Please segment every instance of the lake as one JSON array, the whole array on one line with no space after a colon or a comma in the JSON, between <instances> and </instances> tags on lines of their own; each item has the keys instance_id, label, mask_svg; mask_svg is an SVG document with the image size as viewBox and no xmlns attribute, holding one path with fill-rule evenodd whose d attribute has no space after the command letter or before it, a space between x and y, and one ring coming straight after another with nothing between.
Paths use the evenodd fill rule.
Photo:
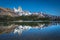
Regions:
<instances>
[{"instance_id":1,"label":"lake","mask_svg":"<svg viewBox=\"0 0 60 40\"><path fill-rule=\"evenodd\" d=\"M60 22L0 22L0 40L60 40Z\"/></svg>"}]
</instances>

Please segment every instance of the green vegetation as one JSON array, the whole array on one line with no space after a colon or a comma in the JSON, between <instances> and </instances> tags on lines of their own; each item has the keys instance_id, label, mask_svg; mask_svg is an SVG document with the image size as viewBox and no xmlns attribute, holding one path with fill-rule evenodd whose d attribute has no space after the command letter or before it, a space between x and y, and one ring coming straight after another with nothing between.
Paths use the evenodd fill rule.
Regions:
<instances>
[{"instance_id":1,"label":"green vegetation","mask_svg":"<svg viewBox=\"0 0 60 40\"><path fill-rule=\"evenodd\" d=\"M59 21L60 19L56 18L57 19L52 19L48 17L44 17L32 16L25 16L13 17L5 15L4 16L0 16L0 22L4 22L15 21L21 20L26 21L53 21L51 20L55 21Z\"/></svg>"},{"instance_id":2,"label":"green vegetation","mask_svg":"<svg viewBox=\"0 0 60 40\"><path fill-rule=\"evenodd\" d=\"M29 21L41 21L39 20L44 21L48 20L49 22L49 18L44 18L42 17L38 18L38 16L18 16L20 17L15 17L14 20L18 20Z\"/></svg>"}]
</instances>

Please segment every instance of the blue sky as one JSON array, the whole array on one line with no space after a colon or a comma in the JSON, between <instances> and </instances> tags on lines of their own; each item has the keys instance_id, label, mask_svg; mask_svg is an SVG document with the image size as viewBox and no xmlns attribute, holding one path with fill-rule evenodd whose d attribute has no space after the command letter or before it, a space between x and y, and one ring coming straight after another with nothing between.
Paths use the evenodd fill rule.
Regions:
<instances>
[{"instance_id":1,"label":"blue sky","mask_svg":"<svg viewBox=\"0 0 60 40\"><path fill-rule=\"evenodd\" d=\"M27 10L33 12L39 12L40 11L48 13L46 14L56 15L60 16L60 0L0 0L0 7L8 8L12 8L11 9L15 7L18 8L16 7L20 6L24 9L22 10Z\"/></svg>"}]
</instances>

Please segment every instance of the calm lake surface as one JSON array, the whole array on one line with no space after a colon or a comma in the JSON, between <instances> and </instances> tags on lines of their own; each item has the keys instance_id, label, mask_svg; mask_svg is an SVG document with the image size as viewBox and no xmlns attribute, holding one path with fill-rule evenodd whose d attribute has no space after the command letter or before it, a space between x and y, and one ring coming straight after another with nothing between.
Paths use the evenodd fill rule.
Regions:
<instances>
[{"instance_id":1,"label":"calm lake surface","mask_svg":"<svg viewBox=\"0 0 60 40\"><path fill-rule=\"evenodd\" d=\"M23 22L17 23L19 22L13 23L5 23L7 22L3 23L1 21L0 26L0 40L60 40L60 22Z\"/></svg>"}]
</instances>

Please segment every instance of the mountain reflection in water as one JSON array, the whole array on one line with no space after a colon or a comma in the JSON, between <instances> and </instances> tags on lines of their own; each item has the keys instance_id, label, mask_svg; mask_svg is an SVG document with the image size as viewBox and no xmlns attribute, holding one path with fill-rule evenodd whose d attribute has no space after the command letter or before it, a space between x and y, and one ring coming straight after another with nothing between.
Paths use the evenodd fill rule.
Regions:
<instances>
[{"instance_id":1,"label":"mountain reflection in water","mask_svg":"<svg viewBox=\"0 0 60 40\"><path fill-rule=\"evenodd\" d=\"M39 22L34 22L36 23L0 23L0 39L3 40L60 40L60 30L59 32L60 28L60 22L41 22L43 23Z\"/></svg>"}]
</instances>

